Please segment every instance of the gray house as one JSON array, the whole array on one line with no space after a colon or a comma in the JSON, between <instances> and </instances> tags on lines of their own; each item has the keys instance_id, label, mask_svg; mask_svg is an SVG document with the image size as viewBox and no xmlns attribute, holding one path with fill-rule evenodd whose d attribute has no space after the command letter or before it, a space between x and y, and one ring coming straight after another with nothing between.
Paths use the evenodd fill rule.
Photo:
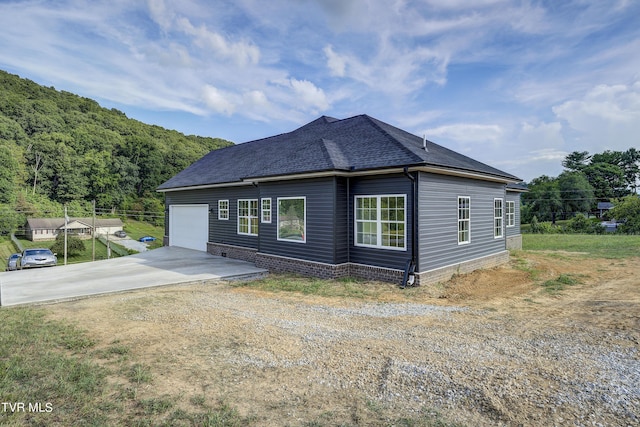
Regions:
<instances>
[{"instance_id":1,"label":"gray house","mask_svg":"<svg viewBox=\"0 0 640 427\"><path fill-rule=\"evenodd\" d=\"M159 187L166 200L165 245L179 246L250 261L271 271L284 271L331 278L352 276L397 282L432 283L449 278L453 274L508 262L508 249L521 246L519 178L365 115L342 120L322 117L291 132L212 151Z\"/></svg>"}]
</instances>

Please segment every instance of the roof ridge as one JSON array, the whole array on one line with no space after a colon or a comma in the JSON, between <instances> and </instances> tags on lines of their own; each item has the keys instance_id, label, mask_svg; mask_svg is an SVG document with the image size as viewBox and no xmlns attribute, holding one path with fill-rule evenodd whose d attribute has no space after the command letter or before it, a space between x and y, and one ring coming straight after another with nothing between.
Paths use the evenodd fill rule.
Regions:
<instances>
[{"instance_id":1,"label":"roof ridge","mask_svg":"<svg viewBox=\"0 0 640 427\"><path fill-rule=\"evenodd\" d=\"M322 143L321 147L325 156L330 163L333 169L349 169L350 165L348 160L339 146L334 140L326 138L321 138Z\"/></svg>"},{"instance_id":2,"label":"roof ridge","mask_svg":"<svg viewBox=\"0 0 640 427\"><path fill-rule=\"evenodd\" d=\"M393 143L407 153L413 158L419 160L415 163L426 163L426 160L419 156L400 141L395 138L391 135L386 130L381 127L379 123L383 123L388 126L390 126L401 131L403 130L396 127L378 120L365 114L361 115L375 126L374 127L382 133ZM405 131L404 132L417 138L419 138L418 136L409 133Z\"/></svg>"}]
</instances>

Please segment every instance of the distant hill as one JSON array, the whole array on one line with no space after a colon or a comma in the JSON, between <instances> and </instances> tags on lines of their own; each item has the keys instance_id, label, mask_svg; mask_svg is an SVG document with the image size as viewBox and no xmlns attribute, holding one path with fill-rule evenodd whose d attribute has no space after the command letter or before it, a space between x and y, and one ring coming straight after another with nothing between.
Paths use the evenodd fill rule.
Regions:
<instances>
[{"instance_id":1,"label":"distant hill","mask_svg":"<svg viewBox=\"0 0 640 427\"><path fill-rule=\"evenodd\" d=\"M67 92L45 87L0 70L0 216L10 208L47 217L47 211L58 211L61 204L82 207L95 198L98 207L104 209L156 210L162 208L162 198L153 191L157 186L211 150L233 145L224 139L188 135L128 118L119 110L102 108L96 101ZM0 219L0 232L3 227Z\"/></svg>"}]
</instances>

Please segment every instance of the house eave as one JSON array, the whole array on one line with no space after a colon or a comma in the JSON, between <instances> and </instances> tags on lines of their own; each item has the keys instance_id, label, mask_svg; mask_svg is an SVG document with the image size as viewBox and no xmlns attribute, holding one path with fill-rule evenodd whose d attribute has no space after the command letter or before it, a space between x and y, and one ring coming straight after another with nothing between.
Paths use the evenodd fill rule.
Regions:
<instances>
[{"instance_id":1,"label":"house eave","mask_svg":"<svg viewBox=\"0 0 640 427\"><path fill-rule=\"evenodd\" d=\"M196 190L216 188L220 188L231 187L252 185L252 182L243 181L238 182L230 182L222 183L208 184L189 186L175 187L163 189L156 189L156 192L164 193L169 192L181 191Z\"/></svg>"},{"instance_id":2,"label":"house eave","mask_svg":"<svg viewBox=\"0 0 640 427\"><path fill-rule=\"evenodd\" d=\"M248 177L244 178L239 182L221 183L179 187L155 190L164 193L169 192L219 188L251 185L268 182L332 177L336 176L349 177L380 175L403 173L406 167L409 172L418 171L443 175L454 176L487 181L503 183L519 183L519 179L470 171L435 166L421 165L408 165L406 166L393 167L374 169L352 170L330 170L318 171L294 174L267 176L261 177Z\"/></svg>"},{"instance_id":3,"label":"house eave","mask_svg":"<svg viewBox=\"0 0 640 427\"><path fill-rule=\"evenodd\" d=\"M473 171L458 169L447 168L443 167L426 165L427 166L421 166L409 168L409 171L418 171L443 175L454 176L479 180L502 183L505 184L522 182L517 177L511 178L504 176L495 175Z\"/></svg>"}]
</instances>

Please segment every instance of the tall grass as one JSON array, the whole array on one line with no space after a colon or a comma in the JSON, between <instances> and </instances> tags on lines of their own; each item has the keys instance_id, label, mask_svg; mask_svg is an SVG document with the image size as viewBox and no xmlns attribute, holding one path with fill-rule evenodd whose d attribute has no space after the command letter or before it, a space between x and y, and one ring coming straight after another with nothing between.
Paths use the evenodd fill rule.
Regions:
<instances>
[{"instance_id":1,"label":"tall grass","mask_svg":"<svg viewBox=\"0 0 640 427\"><path fill-rule=\"evenodd\" d=\"M620 235L616 234L594 235L572 234L523 234L523 250L565 251L583 253L585 256L614 259L636 257L640 256L640 236L636 235Z\"/></svg>"}]
</instances>

